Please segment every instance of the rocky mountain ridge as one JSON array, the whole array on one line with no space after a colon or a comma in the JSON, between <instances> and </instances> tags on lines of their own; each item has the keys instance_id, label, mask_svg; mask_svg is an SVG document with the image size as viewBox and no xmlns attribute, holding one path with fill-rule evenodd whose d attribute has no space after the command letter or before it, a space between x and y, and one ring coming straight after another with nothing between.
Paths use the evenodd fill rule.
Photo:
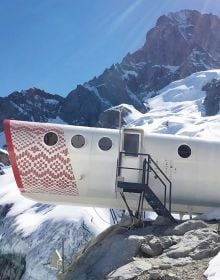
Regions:
<instances>
[{"instance_id":1,"label":"rocky mountain ridge","mask_svg":"<svg viewBox=\"0 0 220 280\"><path fill-rule=\"evenodd\" d=\"M220 67L220 50L217 43L220 39L220 18L211 14L202 14L196 11L185 10L176 13L172 13L160 17L157 22L155 27L150 30L147 34L144 46L133 54L129 54L123 59L121 63L113 64L110 68L105 70L103 74L80 86L76 89L69 93L61 109L61 118L68 123L73 123L76 118L75 114L80 115L80 120L82 125L96 125L99 115L108 108L122 103L131 104L138 110L144 113L148 110L145 104L147 98L157 94L157 92L171 82L185 77L195 72L212 69ZM85 115L86 103L92 105ZM91 101L92 96L96 102ZM104 123L105 127L108 124Z\"/></svg>"},{"instance_id":2,"label":"rocky mountain ridge","mask_svg":"<svg viewBox=\"0 0 220 280\"><path fill-rule=\"evenodd\" d=\"M190 279L197 280L207 279L204 275L208 276L209 272L206 272L209 262L212 257L217 255L220 249L220 238L217 229L217 224L208 224L202 221L191 220L175 225L169 225L164 219L159 219L143 228L128 230L124 227L119 225L110 227L104 232L99 235L96 239L89 243L68 268L65 274L61 274L59 279L66 280L76 279L79 280L90 280L94 279L99 280L188 280Z\"/></svg>"},{"instance_id":3,"label":"rocky mountain ridge","mask_svg":"<svg viewBox=\"0 0 220 280\"><path fill-rule=\"evenodd\" d=\"M58 95L53 95L42 90L35 88L29 88L31 89L21 91L21 92L16 91L12 93L6 97L0 97L0 130L2 130L3 119L15 119L28 121L32 121L47 122L51 119L55 119L58 117L61 107L64 98Z\"/></svg>"},{"instance_id":4,"label":"rocky mountain ridge","mask_svg":"<svg viewBox=\"0 0 220 280\"><path fill-rule=\"evenodd\" d=\"M149 110L147 103L147 98L157 95L160 90L171 82L185 77L195 72L217 68L220 68L220 18L211 14L202 14L198 11L186 10L161 16L158 20L155 27L150 30L147 34L144 46L132 54L128 53L123 59L121 63L114 64L100 75L87 82L82 85L79 85L64 98L60 96L50 94L36 88L32 88L25 91L11 93L8 97L0 97L0 130L2 130L2 120L6 118L32 121L53 122L62 122L79 125L112 127L116 126L114 113L107 109L122 103L133 105L140 112L145 113Z\"/></svg>"}]
</instances>

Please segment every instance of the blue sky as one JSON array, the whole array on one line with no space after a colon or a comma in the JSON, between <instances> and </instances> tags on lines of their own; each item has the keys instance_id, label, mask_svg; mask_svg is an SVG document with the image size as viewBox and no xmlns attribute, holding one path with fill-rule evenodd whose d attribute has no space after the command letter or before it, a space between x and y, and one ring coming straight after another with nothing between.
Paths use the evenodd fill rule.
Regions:
<instances>
[{"instance_id":1,"label":"blue sky","mask_svg":"<svg viewBox=\"0 0 220 280\"><path fill-rule=\"evenodd\" d=\"M65 96L76 86L102 73L105 68L116 62L120 62L127 52L132 52L143 45L147 31L155 24L157 18L162 14L186 8L195 9L220 15L220 0L77 0L0 0L0 96L5 96L13 91L37 87L51 93L57 93Z\"/></svg>"}]
</instances>

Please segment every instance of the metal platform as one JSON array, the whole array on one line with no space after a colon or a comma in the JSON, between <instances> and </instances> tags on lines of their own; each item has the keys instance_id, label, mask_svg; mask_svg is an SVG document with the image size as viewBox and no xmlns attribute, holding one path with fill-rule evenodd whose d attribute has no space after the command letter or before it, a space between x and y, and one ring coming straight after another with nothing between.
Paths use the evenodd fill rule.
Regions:
<instances>
[{"instance_id":1,"label":"metal platform","mask_svg":"<svg viewBox=\"0 0 220 280\"><path fill-rule=\"evenodd\" d=\"M121 189L123 195L122 197L126 204L127 208L129 208L125 198L124 193L138 193L140 194L138 210L140 218L142 216L143 206L143 200L145 199L149 205L150 205L154 212L156 212L158 216L162 216L168 218L171 222L175 222L175 220L171 213L172 183L166 175L152 158L149 154L138 153L133 156L140 156L144 158L142 168L135 168L123 166L121 165L121 161L122 155L126 152L121 152L119 157L118 168L118 178L120 178L121 172L123 169L132 170L137 170L138 172L142 171L142 183L137 183L117 180L117 187ZM164 189L164 198L162 202L152 189L149 184L149 180L150 172L154 172L153 173L156 179L160 181ZM132 212L128 209L130 214ZM168 209L167 206L167 202L168 204Z\"/></svg>"}]
</instances>

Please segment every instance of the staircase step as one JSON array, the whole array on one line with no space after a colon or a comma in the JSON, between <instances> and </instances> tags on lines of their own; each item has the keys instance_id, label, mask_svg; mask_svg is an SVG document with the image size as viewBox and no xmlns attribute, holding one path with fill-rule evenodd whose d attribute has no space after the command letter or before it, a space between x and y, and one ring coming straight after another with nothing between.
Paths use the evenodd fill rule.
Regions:
<instances>
[{"instance_id":1,"label":"staircase step","mask_svg":"<svg viewBox=\"0 0 220 280\"><path fill-rule=\"evenodd\" d=\"M118 185L117 185L118 187L123 189L126 193L126 191L129 192L133 191L134 189L134 192L141 192L145 190L146 186L142 184L138 183L134 183L128 182L118 181Z\"/></svg>"},{"instance_id":2,"label":"staircase step","mask_svg":"<svg viewBox=\"0 0 220 280\"><path fill-rule=\"evenodd\" d=\"M163 216L168 218L173 222L175 222L175 220L171 214L161 201L153 191L150 187L145 184L140 183L126 182L122 181L118 181L117 184L117 186L123 190L123 192L134 193L140 193L144 192L144 196L146 200L151 207L158 215L159 216ZM145 168L143 166L143 170L146 170L146 165Z\"/></svg>"},{"instance_id":3,"label":"staircase step","mask_svg":"<svg viewBox=\"0 0 220 280\"><path fill-rule=\"evenodd\" d=\"M171 214L168 210L162 203L159 199L154 193L150 187L146 187L145 194L145 199L146 199L148 203L156 213L160 216L164 216L168 218L173 222L175 222L175 220Z\"/></svg>"}]
</instances>

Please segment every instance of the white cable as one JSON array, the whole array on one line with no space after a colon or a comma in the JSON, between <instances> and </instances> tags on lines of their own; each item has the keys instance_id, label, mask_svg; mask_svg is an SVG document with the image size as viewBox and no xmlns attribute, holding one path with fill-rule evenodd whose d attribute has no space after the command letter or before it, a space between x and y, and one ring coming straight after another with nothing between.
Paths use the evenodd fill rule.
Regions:
<instances>
[{"instance_id":1,"label":"white cable","mask_svg":"<svg viewBox=\"0 0 220 280\"><path fill-rule=\"evenodd\" d=\"M100 216L95 208L93 208L98 217L104 222L110 225L112 224L106 221Z\"/></svg>"}]
</instances>

